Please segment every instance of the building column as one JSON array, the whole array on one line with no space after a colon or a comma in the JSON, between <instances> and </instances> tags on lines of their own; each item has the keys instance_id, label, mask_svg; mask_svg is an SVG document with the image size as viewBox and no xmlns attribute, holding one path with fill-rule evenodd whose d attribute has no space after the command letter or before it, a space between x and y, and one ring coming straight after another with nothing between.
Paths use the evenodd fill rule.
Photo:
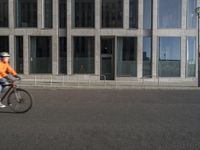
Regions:
<instances>
[{"instance_id":1,"label":"building column","mask_svg":"<svg viewBox=\"0 0 200 150\"><path fill-rule=\"evenodd\" d=\"M37 25L38 25L38 29L40 29L44 28L44 0L37 0L37 15L38 19L36 20L38 20Z\"/></svg>"},{"instance_id":2,"label":"building column","mask_svg":"<svg viewBox=\"0 0 200 150\"><path fill-rule=\"evenodd\" d=\"M101 0L96 0L95 3L95 27L96 31L95 38L95 75L100 75L100 68L101 64L99 63L101 63L100 58L101 60L101 48L100 43L101 43L100 39L100 35L101 19Z\"/></svg>"},{"instance_id":3,"label":"building column","mask_svg":"<svg viewBox=\"0 0 200 150\"><path fill-rule=\"evenodd\" d=\"M124 0L124 11L123 9L124 15L123 14L124 18L123 16L124 27L122 28L126 29L129 29L129 10L130 4L129 6L130 0Z\"/></svg>"},{"instance_id":4,"label":"building column","mask_svg":"<svg viewBox=\"0 0 200 150\"><path fill-rule=\"evenodd\" d=\"M138 20L138 28L140 35L138 36L137 49L137 78L139 78L140 79L143 75L143 0L139 0L141 1L138 1L138 17L139 15Z\"/></svg>"},{"instance_id":5,"label":"building column","mask_svg":"<svg viewBox=\"0 0 200 150\"><path fill-rule=\"evenodd\" d=\"M15 24L14 17L14 13L15 15L14 11L15 9L14 8L15 4L14 6L14 1L13 0L9 0L9 4L8 2L9 8L9 14L8 12L9 18L9 29L14 30L15 25L14 22Z\"/></svg>"},{"instance_id":6,"label":"building column","mask_svg":"<svg viewBox=\"0 0 200 150\"><path fill-rule=\"evenodd\" d=\"M12 35L9 35L9 48L10 60L10 64L14 69L15 67L15 42L14 35L10 34Z\"/></svg>"},{"instance_id":7,"label":"building column","mask_svg":"<svg viewBox=\"0 0 200 150\"><path fill-rule=\"evenodd\" d=\"M24 75L29 75L29 69L30 65L28 64L30 64L29 59L30 59L29 54L30 49L29 46L29 37L30 36L26 35L24 36L23 37L23 61L24 71Z\"/></svg>"},{"instance_id":8,"label":"building column","mask_svg":"<svg viewBox=\"0 0 200 150\"><path fill-rule=\"evenodd\" d=\"M52 71L53 75L58 75L59 69L58 70L59 66L59 57L58 59L59 55L59 18L58 20L59 16L59 5L58 0L54 0L52 1L53 5L53 27L54 33L52 37Z\"/></svg>"},{"instance_id":9,"label":"building column","mask_svg":"<svg viewBox=\"0 0 200 150\"><path fill-rule=\"evenodd\" d=\"M181 67L180 65L181 69L181 78L185 78L186 76L186 59L187 61L186 54L186 44L187 42L186 35L183 35L181 38ZM187 0L182 0L182 30L186 30L187 28L187 4L188 4Z\"/></svg>"},{"instance_id":10,"label":"building column","mask_svg":"<svg viewBox=\"0 0 200 150\"><path fill-rule=\"evenodd\" d=\"M153 0L153 4L152 7L153 5L152 11L153 9L152 24L152 74L153 78L157 78L159 76L158 71L158 41L157 32L158 18L157 20L158 14L158 0Z\"/></svg>"},{"instance_id":11,"label":"building column","mask_svg":"<svg viewBox=\"0 0 200 150\"><path fill-rule=\"evenodd\" d=\"M73 61L72 46L72 38L71 34L72 24L72 11L71 6L72 8L72 1L74 0L68 0L67 3L67 20L66 18L67 22L67 74L70 75L73 73L73 67L72 69Z\"/></svg>"}]
</instances>

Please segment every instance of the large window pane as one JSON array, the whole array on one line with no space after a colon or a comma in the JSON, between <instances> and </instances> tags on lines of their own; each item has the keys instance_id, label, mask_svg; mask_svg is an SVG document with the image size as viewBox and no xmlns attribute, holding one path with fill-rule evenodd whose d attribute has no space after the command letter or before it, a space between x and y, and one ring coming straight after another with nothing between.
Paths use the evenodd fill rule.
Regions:
<instances>
[{"instance_id":1,"label":"large window pane","mask_svg":"<svg viewBox=\"0 0 200 150\"><path fill-rule=\"evenodd\" d=\"M30 62L30 73L52 73L52 46L51 37L31 37L31 41Z\"/></svg>"},{"instance_id":2,"label":"large window pane","mask_svg":"<svg viewBox=\"0 0 200 150\"><path fill-rule=\"evenodd\" d=\"M152 71L152 57L151 42L151 37L144 37L143 42L143 76L150 77L151 77Z\"/></svg>"},{"instance_id":3,"label":"large window pane","mask_svg":"<svg viewBox=\"0 0 200 150\"><path fill-rule=\"evenodd\" d=\"M52 11L52 0L45 0L45 27L48 28L52 28L52 14L53 16Z\"/></svg>"},{"instance_id":4,"label":"large window pane","mask_svg":"<svg viewBox=\"0 0 200 150\"><path fill-rule=\"evenodd\" d=\"M16 2L16 26L19 27L37 27L37 0L18 0L14 1Z\"/></svg>"},{"instance_id":5,"label":"large window pane","mask_svg":"<svg viewBox=\"0 0 200 150\"><path fill-rule=\"evenodd\" d=\"M66 37L60 37L59 40L59 46L60 44L59 49L59 73L64 74L68 73L67 72L67 48L66 41Z\"/></svg>"},{"instance_id":6,"label":"large window pane","mask_svg":"<svg viewBox=\"0 0 200 150\"><path fill-rule=\"evenodd\" d=\"M187 40L187 62L186 73L187 77L195 77L196 67L196 38L194 37L188 37Z\"/></svg>"},{"instance_id":7,"label":"large window pane","mask_svg":"<svg viewBox=\"0 0 200 150\"><path fill-rule=\"evenodd\" d=\"M137 76L137 38L133 37L124 37L122 38L118 38L117 49L118 53L117 62L117 75L120 76Z\"/></svg>"},{"instance_id":8,"label":"large window pane","mask_svg":"<svg viewBox=\"0 0 200 150\"><path fill-rule=\"evenodd\" d=\"M8 0L0 0L0 27L8 27Z\"/></svg>"},{"instance_id":9,"label":"large window pane","mask_svg":"<svg viewBox=\"0 0 200 150\"><path fill-rule=\"evenodd\" d=\"M23 36L16 36L16 40L15 44L16 50L16 71L19 73L23 73Z\"/></svg>"},{"instance_id":10,"label":"large window pane","mask_svg":"<svg viewBox=\"0 0 200 150\"><path fill-rule=\"evenodd\" d=\"M187 17L187 28L196 28L196 21L197 15L195 13L195 11L194 11L197 6L197 0L188 0L188 4Z\"/></svg>"},{"instance_id":11,"label":"large window pane","mask_svg":"<svg viewBox=\"0 0 200 150\"><path fill-rule=\"evenodd\" d=\"M75 0L75 27L94 27L94 6L95 8L94 3L95 3L94 0Z\"/></svg>"},{"instance_id":12,"label":"large window pane","mask_svg":"<svg viewBox=\"0 0 200 150\"><path fill-rule=\"evenodd\" d=\"M74 40L74 73L79 74L90 74L94 73L94 38L92 37L75 37Z\"/></svg>"},{"instance_id":13,"label":"large window pane","mask_svg":"<svg viewBox=\"0 0 200 150\"><path fill-rule=\"evenodd\" d=\"M122 29L123 25L123 0L102 0L102 26L103 28L116 27L121 27Z\"/></svg>"},{"instance_id":14,"label":"large window pane","mask_svg":"<svg viewBox=\"0 0 200 150\"><path fill-rule=\"evenodd\" d=\"M129 24L130 28L137 28L138 26L138 0L130 0L130 7L129 12L130 10L129 15L130 13L129 18L130 22L129 20L130 26Z\"/></svg>"},{"instance_id":15,"label":"large window pane","mask_svg":"<svg viewBox=\"0 0 200 150\"><path fill-rule=\"evenodd\" d=\"M161 77L180 77L180 62L181 52L181 39L178 37L160 37L159 40L159 67L158 69L160 78Z\"/></svg>"},{"instance_id":16,"label":"large window pane","mask_svg":"<svg viewBox=\"0 0 200 150\"><path fill-rule=\"evenodd\" d=\"M181 17L182 0L159 0L159 12L158 17L159 15L158 21L159 19L158 26L160 28L181 28Z\"/></svg>"},{"instance_id":17,"label":"large window pane","mask_svg":"<svg viewBox=\"0 0 200 150\"><path fill-rule=\"evenodd\" d=\"M67 7L66 0L59 0L59 27L62 28L66 28L66 15L67 11L66 13L67 8L66 10Z\"/></svg>"},{"instance_id":18,"label":"large window pane","mask_svg":"<svg viewBox=\"0 0 200 150\"><path fill-rule=\"evenodd\" d=\"M0 52L9 52L9 37L7 36L0 36Z\"/></svg>"},{"instance_id":19,"label":"large window pane","mask_svg":"<svg viewBox=\"0 0 200 150\"><path fill-rule=\"evenodd\" d=\"M144 29L151 29L152 19L152 0L144 0L143 4L144 3L143 11L144 15L143 16L143 20L144 24L143 25Z\"/></svg>"}]
</instances>

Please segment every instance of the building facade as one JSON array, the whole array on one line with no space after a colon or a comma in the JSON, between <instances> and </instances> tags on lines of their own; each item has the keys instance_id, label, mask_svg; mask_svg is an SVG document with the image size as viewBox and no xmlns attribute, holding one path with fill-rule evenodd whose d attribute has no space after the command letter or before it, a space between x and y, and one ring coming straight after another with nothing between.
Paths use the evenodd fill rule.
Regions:
<instances>
[{"instance_id":1,"label":"building facade","mask_svg":"<svg viewBox=\"0 0 200 150\"><path fill-rule=\"evenodd\" d=\"M9 51L11 55L11 64L17 71L25 76L46 76L50 75L57 76L66 76L72 79L81 79L90 78L96 80L115 80L138 81L144 78L157 79L175 82L180 81L188 81L197 84L198 74L198 41L197 16L194 11L198 4L198 0L0 0L0 51Z\"/></svg>"}]
</instances>

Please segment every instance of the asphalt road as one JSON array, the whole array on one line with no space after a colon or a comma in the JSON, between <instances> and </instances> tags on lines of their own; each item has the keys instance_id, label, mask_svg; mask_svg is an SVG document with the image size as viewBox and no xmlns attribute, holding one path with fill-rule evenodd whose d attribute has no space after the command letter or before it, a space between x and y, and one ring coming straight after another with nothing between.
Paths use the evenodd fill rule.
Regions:
<instances>
[{"instance_id":1,"label":"asphalt road","mask_svg":"<svg viewBox=\"0 0 200 150\"><path fill-rule=\"evenodd\" d=\"M200 150L200 91L196 90L110 90L62 89L63 90L40 89L28 89L34 97L34 103L33 107L28 113L22 114L11 113L8 108L0 110L0 150Z\"/></svg>"}]
</instances>

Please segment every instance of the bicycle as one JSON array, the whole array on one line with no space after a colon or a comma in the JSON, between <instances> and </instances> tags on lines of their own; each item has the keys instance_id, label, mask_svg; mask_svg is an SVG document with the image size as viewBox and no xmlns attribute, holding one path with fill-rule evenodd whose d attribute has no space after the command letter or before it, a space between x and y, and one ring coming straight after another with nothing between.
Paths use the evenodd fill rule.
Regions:
<instances>
[{"instance_id":1,"label":"bicycle","mask_svg":"<svg viewBox=\"0 0 200 150\"><path fill-rule=\"evenodd\" d=\"M12 111L18 113L24 113L30 110L32 106L32 98L31 94L27 91L21 88L18 88L16 82L16 81L20 81L18 80L14 80L9 83L10 84L3 85L1 86L8 87L9 87L2 96L0 101L2 102L3 101L7 98L7 106L9 106Z\"/></svg>"}]
</instances>

